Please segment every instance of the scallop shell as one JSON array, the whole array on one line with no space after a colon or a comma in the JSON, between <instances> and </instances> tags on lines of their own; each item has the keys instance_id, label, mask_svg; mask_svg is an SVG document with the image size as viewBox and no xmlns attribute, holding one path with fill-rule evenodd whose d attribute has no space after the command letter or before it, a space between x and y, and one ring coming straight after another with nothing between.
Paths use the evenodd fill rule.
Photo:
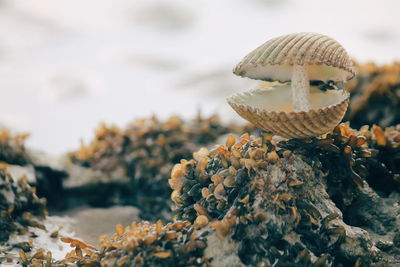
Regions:
<instances>
[{"instance_id":1,"label":"scallop shell","mask_svg":"<svg viewBox=\"0 0 400 267\"><path fill-rule=\"evenodd\" d=\"M343 90L344 99L336 104L321 108L298 112L270 111L260 108L250 106L245 104L239 103L238 98L241 97L239 93L228 98L228 102L233 109L242 117L262 129L270 133L290 139L295 138L305 138L317 136L328 132L338 125L343 118L349 104L349 93L344 91Z\"/></svg>"},{"instance_id":2,"label":"scallop shell","mask_svg":"<svg viewBox=\"0 0 400 267\"><path fill-rule=\"evenodd\" d=\"M355 73L353 63L344 48L336 41L328 36L316 33L294 33L271 39L251 52L234 68L233 72L237 75L261 80L288 81L291 77L291 68L294 64L310 66L309 72L310 80L319 80L326 81L330 80L338 82L347 81L354 77Z\"/></svg>"}]
</instances>

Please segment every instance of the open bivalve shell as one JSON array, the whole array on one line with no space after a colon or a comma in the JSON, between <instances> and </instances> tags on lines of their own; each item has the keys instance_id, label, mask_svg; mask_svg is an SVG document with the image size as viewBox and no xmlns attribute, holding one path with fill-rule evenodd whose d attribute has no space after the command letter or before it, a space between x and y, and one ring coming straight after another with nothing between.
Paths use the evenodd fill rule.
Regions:
<instances>
[{"instance_id":1,"label":"open bivalve shell","mask_svg":"<svg viewBox=\"0 0 400 267\"><path fill-rule=\"evenodd\" d=\"M267 88L260 88L248 92L235 94L227 99L231 107L242 117L265 131L290 139L295 138L306 138L320 135L329 131L339 124L343 117L349 104L349 93L342 90L322 93L317 87L312 87L310 95L312 108L308 111L294 112L292 106L287 103L286 97L290 97L290 85L284 85L277 85Z\"/></svg>"},{"instance_id":2,"label":"open bivalve shell","mask_svg":"<svg viewBox=\"0 0 400 267\"><path fill-rule=\"evenodd\" d=\"M266 88L258 88L246 93L236 94L227 99L232 108L241 116L265 131L287 138L306 138L321 135L333 129L343 118L349 104L349 93L338 88L338 85L354 77L355 73L353 63L345 50L338 42L327 36L315 33L295 33L271 39L247 55L233 70L234 74L253 79L279 82L284 81L289 83L279 83ZM310 86L310 84L319 84L319 86Z\"/></svg>"}]
</instances>

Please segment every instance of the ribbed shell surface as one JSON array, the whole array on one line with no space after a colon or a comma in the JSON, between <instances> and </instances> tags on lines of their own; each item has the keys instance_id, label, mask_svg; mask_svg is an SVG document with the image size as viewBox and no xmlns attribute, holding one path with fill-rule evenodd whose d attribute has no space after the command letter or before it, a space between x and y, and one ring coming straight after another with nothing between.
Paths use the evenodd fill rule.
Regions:
<instances>
[{"instance_id":1,"label":"ribbed shell surface","mask_svg":"<svg viewBox=\"0 0 400 267\"><path fill-rule=\"evenodd\" d=\"M313 137L324 134L331 130L340 123L347 109L349 102L349 93L344 100L337 104L322 108L316 109L312 109L306 112L305 111L297 112L272 112L242 104L236 103L233 97L229 98L228 102L235 111L242 117L262 129L270 133L284 137L289 139L294 138L304 138Z\"/></svg>"},{"instance_id":2,"label":"ribbed shell surface","mask_svg":"<svg viewBox=\"0 0 400 267\"><path fill-rule=\"evenodd\" d=\"M350 73L348 79L351 79L355 74L353 63L346 51L338 42L328 36L316 33L294 33L271 39L251 52L234 68L233 72L237 75L242 76L246 76L246 68L254 68L258 66L275 65L287 65L291 66L295 64L302 65L306 64L311 65L325 65L342 69Z\"/></svg>"}]
</instances>

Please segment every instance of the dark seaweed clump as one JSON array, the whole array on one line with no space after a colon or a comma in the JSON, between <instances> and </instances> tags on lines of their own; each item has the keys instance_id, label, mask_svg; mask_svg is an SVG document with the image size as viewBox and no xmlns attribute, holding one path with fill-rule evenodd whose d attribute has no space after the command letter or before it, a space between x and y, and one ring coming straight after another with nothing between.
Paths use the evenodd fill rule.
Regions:
<instances>
[{"instance_id":1,"label":"dark seaweed clump","mask_svg":"<svg viewBox=\"0 0 400 267\"><path fill-rule=\"evenodd\" d=\"M25 133L23 134L13 135L8 129L0 129L0 161L8 164L26 167L32 167L34 171L35 181L30 181L30 185L35 187L37 195L41 198L46 198L51 205L59 201L62 193L62 182L66 175L65 171L53 169L46 161L41 162L35 158L35 153L27 150L25 145L25 141L30 135ZM14 177L15 179L20 177Z\"/></svg>"},{"instance_id":2,"label":"dark seaweed clump","mask_svg":"<svg viewBox=\"0 0 400 267\"><path fill-rule=\"evenodd\" d=\"M199 232L187 221L177 221L164 225L160 220L156 223L150 223L146 221L138 223L134 222L125 228L121 225L116 225L116 232L112 237L102 236L99 250L94 247L76 239L65 237L60 238L62 241L69 244L74 249L67 253L64 259L58 260L53 259L51 253L47 253L42 249L34 255L20 252L21 262L27 266L47 266L51 267L66 266L90 267L109 266L118 266L122 267L133 266L206 266L209 260L202 255L206 246L206 237L207 232Z\"/></svg>"},{"instance_id":3,"label":"dark seaweed clump","mask_svg":"<svg viewBox=\"0 0 400 267\"><path fill-rule=\"evenodd\" d=\"M239 243L237 253L244 265L278 266L393 266L400 261L397 240L400 236L398 215L400 210L395 204L399 199L399 181L400 126L383 129L374 125L370 131L366 126L359 131L351 129L348 125L343 124L322 138L276 142L268 134L258 139L245 134L237 142L234 136L230 136L225 145L218 146L210 151L203 149L194 155L194 159L189 161L184 160L173 168L170 184L174 190L171 197L176 204L175 212L177 219L182 219L213 228L220 239L229 238ZM390 186L379 187L374 185L388 182ZM385 178L375 174L385 170Z\"/></svg>"},{"instance_id":4,"label":"dark seaweed clump","mask_svg":"<svg viewBox=\"0 0 400 267\"><path fill-rule=\"evenodd\" d=\"M30 162L30 158L25 149L24 142L28 134L16 135L12 135L8 130L4 129L0 131L0 244L5 243L8 239L11 233L17 233L22 234L28 231L27 226L34 226L42 228L44 227L38 222L37 217L42 218L46 213L46 200L39 198L36 194L36 188L29 184L26 176L16 177L8 171L10 164L26 165Z\"/></svg>"},{"instance_id":5,"label":"dark seaweed clump","mask_svg":"<svg viewBox=\"0 0 400 267\"><path fill-rule=\"evenodd\" d=\"M396 62L389 65L381 66L372 63L361 65L357 65L356 72L356 77L346 84L345 88L351 92L351 101L349 109L345 118L346 121L350 121L353 127L360 127L364 125L369 125L376 124L382 127L386 127L399 124L400 120L400 63Z\"/></svg>"},{"instance_id":6,"label":"dark seaweed clump","mask_svg":"<svg viewBox=\"0 0 400 267\"><path fill-rule=\"evenodd\" d=\"M24 134L20 135L12 135L8 130L4 129L0 131L0 265L5 262L13 263L13 257L7 252L16 247L21 249L21 253L31 251L32 247L32 242L26 241L9 244L11 234L22 235L31 235L29 227L39 228L44 230L45 226L42 224L42 220L47 214L45 198L39 198L36 194L36 188L29 183L26 174L20 175L9 170L14 167L23 168L16 165L26 165L31 162L30 158L25 149L24 142L28 135Z\"/></svg>"},{"instance_id":7,"label":"dark seaweed clump","mask_svg":"<svg viewBox=\"0 0 400 267\"><path fill-rule=\"evenodd\" d=\"M40 223L40 219L44 217L47 212L45 207L46 203L45 199L38 198L35 192L35 188L30 186L27 181L26 177L12 177L10 173L7 171L8 165L4 163L0 163L0 244L7 241L11 233L23 234L28 232L27 226L39 227L44 230L44 226Z\"/></svg>"},{"instance_id":8,"label":"dark seaweed clump","mask_svg":"<svg viewBox=\"0 0 400 267\"><path fill-rule=\"evenodd\" d=\"M16 135L12 135L9 130L5 129L0 129L0 161L5 162L11 164L25 165L31 161L25 149L24 142L28 135L26 134Z\"/></svg>"},{"instance_id":9,"label":"dark seaweed clump","mask_svg":"<svg viewBox=\"0 0 400 267\"><path fill-rule=\"evenodd\" d=\"M164 225L160 220L154 224L146 222L137 223L133 222L131 226L124 228L120 225L117 225L116 233L112 238L102 237L101 248L102 252L98 255L102 266L128 266L132 265L139 266L202 266L207 263L207 259L203 257L203 251L206 246L206 240L204 236L195 231L194 227L188 221L177 221Z\"/></svg>"},{"instance_id":10,"label":"dark seaweed clump","mask_svg":"<svg viewBox=\"0 0 400 267\"><path fill-rule=\"evenodd\" d=\"M210 144L223 134L233 131L237 132L245 129L249 130L251 126L241 127L230 125L223 125L216 115L206 119L199 117L190 122L184 122L180 117L172 117L163 123L155 117L135 121L123 130L114 126L108 127L102 124L97 131L94 140L88 145L82 145L79 151L69 154L73 163L100 173L102 180L94 178L86 189L77 188L79 197L90 196L89 204L97 206L105 206L115 204L139 206L143 212L141 216L147 219L154 219L154 214L158 216L162 210L169 210L169 201L170 189L167 182L173 165L182 159L191 157L193 152L201 146Z\"/></svg>"}]
</instances>

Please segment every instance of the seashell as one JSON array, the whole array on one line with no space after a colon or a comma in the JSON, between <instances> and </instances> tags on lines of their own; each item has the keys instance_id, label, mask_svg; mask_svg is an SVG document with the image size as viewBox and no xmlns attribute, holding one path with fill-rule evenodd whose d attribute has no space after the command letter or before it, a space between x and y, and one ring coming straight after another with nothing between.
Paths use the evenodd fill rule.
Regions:
<instances>
[{"instance_id":1,"label":"seashell","mask_svg":"<svg viewBox=\"0 0 400 267\"><path fill-rule=\"evenodd\" d=\"M331 92L321 92L316 88L312 86L310 92L310 96L311 110L305 111L295 112L287 99L290 97L290 85L285 84L283 85L275 85L269 88L262 88L234 95L227 99L228 103L240 116L249 121L258 127L270 133L287 138L304 138L316 136L323 134L329 131L339 124L345 113L349 104L349 93L342 90L331 90Z\"/></svg>"},{"instance_id":2,"label":"seashell","mask_svg":"<svg viewBox=\"0 0 400 267\"><path fill-rule=\"evenodd\" d=\"M237 75L254 79L270 81L290 81L294 65L308 65L308 75L310 80L342 82L349 80L354 77L355 73L353 63L344 48L336 41L328 36L316 33L309 33L304 32L285 35L271 39L251 52L234 68L233 72Z\"/></svg>"},{"instance_id":3,"label":"seashell","mask_svg":"<svg viewBox=\"0 0 400 267\"><path fill-rule=\"evenodd\" d=\"M342 119L347 109L349 102L349 94L338 88L341 83L353 78L355 74L353 63L345 50L338 42L327 36L315 33L295 33L271 39L250 53L234 68L233 72L240 76L259 80L274 81L273 83L265 83L249 92L234 95L227 99L232 108L241 116L267 132L287 138L306 138L321 135L333 129ZM290 82L289 84L280 84L279 81Z\"/></svg>"}]
</instances>

